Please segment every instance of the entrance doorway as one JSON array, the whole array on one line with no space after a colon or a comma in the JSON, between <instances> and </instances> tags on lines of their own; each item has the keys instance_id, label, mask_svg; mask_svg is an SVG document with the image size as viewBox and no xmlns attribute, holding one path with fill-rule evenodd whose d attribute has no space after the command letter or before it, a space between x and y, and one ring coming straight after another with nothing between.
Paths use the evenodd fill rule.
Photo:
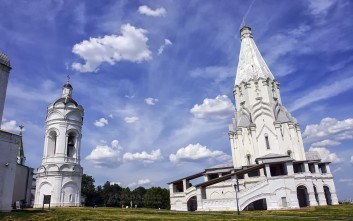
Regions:
<instances>
[{"instance_id":1,"label":"entrance doorway","mask_svg":"<svg viewBox=\"0 0 353 221\"><path fill-rule=\"evenodd\" d=\"M332 205L331 193L330 192L329 187L325 186L322 188L324 188L324 192L326 200L327 205Z\"/></svg>"},{"instance_id":2,"label":"entrance doorway","mask_svg":"<svg viewBox=\"0 0 353 221\"><path fill-rule=\"evenodd\" d=\"M197 210L197 201L196 196L191 197L188 201L187 204L188 211L193 211Z\"/></svg>"},{"instance_id":3,"label":"entrance doorway","mask_svg":"<svg viewBox=\"0 0 353 221\"><path fill-rule=\"evenodd\" d=\"M305 207L309 206L309 198L308 194L307 189L306 187L301 185L297 187L297 196L300 208L301 207Z\"/></svg>"}]
</instances>

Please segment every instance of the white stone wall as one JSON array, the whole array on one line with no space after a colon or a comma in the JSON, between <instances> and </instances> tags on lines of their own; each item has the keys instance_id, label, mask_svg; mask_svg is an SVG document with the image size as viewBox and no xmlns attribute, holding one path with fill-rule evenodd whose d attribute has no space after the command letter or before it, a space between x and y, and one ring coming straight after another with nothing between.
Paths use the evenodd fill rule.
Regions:
<instances>
[{"instance_id":1,"label":"white stone wall","mask_svg":"<svg viewBox=\"0 0 353 221\"><path fill-rule=\"evenodd\" d=\"M2 64L0 64L0 121L2 121L4 107L6 95L7 88L9 75L10 71L10 68Z\"/></svg>"},{"instance_id":2,"label":"white stone wall","mask_svg":"<svg viewBox=\"0 0 353 221\"><path fill-rule=\"evenodd\" d=\"M19 135L14 134L0 130L0 189L0 212L7 211L11 211L12 207L11 207L13 196L15 178L16 174L17 164L17 154L18 146L20 139Z\"/></svg>"}]
</instances>

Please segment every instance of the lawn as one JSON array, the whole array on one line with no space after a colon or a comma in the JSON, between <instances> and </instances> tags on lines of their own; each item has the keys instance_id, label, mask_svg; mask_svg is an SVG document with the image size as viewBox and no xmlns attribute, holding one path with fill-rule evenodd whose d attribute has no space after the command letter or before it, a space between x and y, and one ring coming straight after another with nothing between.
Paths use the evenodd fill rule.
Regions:
<instances>
[{"instance_id":1,"label":"lawn","mask_svg":"<svg viewBox=\"0 0 353 221\"><path fill-rule=\"evenodd\" d=\"M258 220L256 221L276 220L353 220L353 205L338 205L334 206L310 207L298 210L263 211L241 211L241 215L237 216L236 212L232 211L224 212L177 212L166 210L144 209L132 209L110 208L91 208L87 207L75 208L58 208L47 210L32 209L18 210L8 213L0 213L0 220L34 220L38 221L47 220L58 220L62 221L67 220Z\"/></svg>"}]
</instances>

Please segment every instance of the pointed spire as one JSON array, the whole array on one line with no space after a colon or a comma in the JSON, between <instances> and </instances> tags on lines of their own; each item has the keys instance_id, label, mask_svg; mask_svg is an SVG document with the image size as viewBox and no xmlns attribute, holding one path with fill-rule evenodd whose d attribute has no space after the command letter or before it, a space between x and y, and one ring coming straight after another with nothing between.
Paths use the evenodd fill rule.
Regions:
<instances>
[{"instance_id":1,"label":"pointed spire","mask_svg":"<svg viewBox=\"0 0 353 221\"><path fill-rule=\"evenodd\" d=\"M19 132L20 138L20 140L18 148L17 161L18 164L23 165L24 165L25 161L24 150L23 145L22 134L24 126L22 125L19 126L20 130L20 134Z\"/></svg>"},{"instance_id":2,"label":"pointed spire","mask_svg":"<svg viewBox=\"0 0 353 221\"><path fill-rule=\"evenodd\" d=\"M239 85L243 82L246 82L252 79L256 79L260 78L267 79L267 78L274 79L273 75L268 67L256 45L252 33L251 28L247 26L243 26L240 30L241 44L239 59L236 77L235 85Z\"/></svg>"}]
</instances>

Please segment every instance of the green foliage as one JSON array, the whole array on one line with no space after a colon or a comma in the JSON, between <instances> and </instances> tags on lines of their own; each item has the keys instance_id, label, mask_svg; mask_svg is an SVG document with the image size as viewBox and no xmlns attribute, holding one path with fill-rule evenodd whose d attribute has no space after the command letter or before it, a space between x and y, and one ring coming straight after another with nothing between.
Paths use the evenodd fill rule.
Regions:
<instances>
[{"instance_id":1,"label":"green foliage","mask_svg":"<svg viewBox=\"0 0 353 221\"><path fill-rule=\"evenodd\" d=\"M93 177L85 174L82 175L81 193L82 195L85 199L85 205L87 206L91 206L95 205L95 200L97 196L95 189L94 183L95 181Z\"/></svg>"},{"instance_id":2,"label":"green foliage","mask_svg":"<svg viewBox=\"0 0 353 221\"><path fill-rule=\"evenodd\" d=\"M169 190L158 187L153 187L149 189L145 189L144 187L138 187L132 191L128 188L124 188L116 184L112 184L108 181L102 186L98 185L96 189L94 185L95 180L90 176L83 174L82 179L82 188L81 192L85 199L85 206L94 206L117 207L129 206L135 207L135 205L139 208L154 208L169 209L170 205Z\"/></svg>"},{"instance_id":3,"label":"green foliage","mask_svg":"<svg viewBox=\"0 0 353 221\"><path fill-rule=\"evenodd\" d=\"M150 187L146 192L143 198L143 201L144 207L148 208L152 208L169 209L170 207L170 198L169 190L160 188L161 187Z\"/></svg>"}]
</instances>

